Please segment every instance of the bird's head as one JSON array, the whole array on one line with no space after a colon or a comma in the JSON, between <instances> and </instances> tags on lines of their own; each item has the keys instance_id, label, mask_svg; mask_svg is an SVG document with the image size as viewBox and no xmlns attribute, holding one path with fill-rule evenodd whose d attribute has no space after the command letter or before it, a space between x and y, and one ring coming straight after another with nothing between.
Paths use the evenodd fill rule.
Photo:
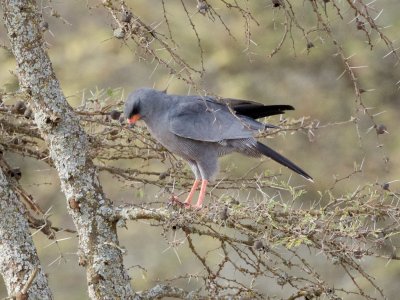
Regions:
<instances>
[{"instance_id":1,"label":"bird's head","mask_svg":"<svg viewBox=\"0 0 400 300\"><path fill-rule=\"evenodd\" d=\"M156 90L148 88L142 88L130 93L125 103L124 114L129 124L133 124L140 119L144 119L151 114L155 107L154 103L159 97L160 92Z\"/></svg>"}]
</instances>

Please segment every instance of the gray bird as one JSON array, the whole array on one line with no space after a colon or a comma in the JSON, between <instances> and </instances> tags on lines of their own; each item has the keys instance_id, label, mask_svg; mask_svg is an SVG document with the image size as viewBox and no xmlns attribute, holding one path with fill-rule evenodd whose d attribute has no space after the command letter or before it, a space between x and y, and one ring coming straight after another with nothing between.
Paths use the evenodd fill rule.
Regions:
<instances>
[{"instance_id":1,"label":"gray bird","mask_svg":"<svg viewBox=\"0 0 400 300\"><path fill-rule=\"evenodd\" d=\"M201 181L200 193L195 208L201 208L205 195L208 182L218 171L218 157L234 152L238 152L248 156L257 157L264 155L287 167L308 180L313 181L311 176L286 158L265 145L257 141L254 136L257 132L276 127L272 125L260 123L255 119L278 114L282 114L287 110L295 110L291 105L265 105L252 101L232 99L217 99L212 97L169 95L163 92L148 88L141 88L130 94L125 103L124 115L131 125L140 119L144 121L151 135L168 150L180 156L187 161L195 176L195 180L187 198L184 203L186 207L190 207L193 196Z\"/></svg>"}]
</instances>

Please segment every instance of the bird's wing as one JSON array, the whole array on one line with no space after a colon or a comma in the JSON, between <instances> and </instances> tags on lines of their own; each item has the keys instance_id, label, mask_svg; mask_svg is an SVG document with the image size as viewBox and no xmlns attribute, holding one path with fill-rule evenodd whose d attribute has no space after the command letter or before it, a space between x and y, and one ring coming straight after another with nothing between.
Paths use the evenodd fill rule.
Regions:
<instances>
[{"instance_id":1,"label":"bird's wing","mask_svg":"<svg viewBox=\"0 0 400 300\"><path fill-rule=\"evenodd\" d=\"M177 135L182 137L201 141L214 142L231 139L235 139L248 138L253 136L255 130L260 130L266 127L262 124L249 118L235 115L224 105L222 105L208 101L203 101L203 99L179 103L170 110L169 117L169 127L170 131Z\"/></svg>"},{"instance_id":2,"label":"bird's wing","mask_svg":"<svg viewBox=\"0 0 400 300\"><path fill-rule=\"evenodd\" d=\"M289 105L266 105L252 101L247 100L233 99L229 98L225 98L220 101L228 105L238 114L246 116L255 119L285 113L286 110L294 110L294 107Z\"/></svg>"}]
</instances>

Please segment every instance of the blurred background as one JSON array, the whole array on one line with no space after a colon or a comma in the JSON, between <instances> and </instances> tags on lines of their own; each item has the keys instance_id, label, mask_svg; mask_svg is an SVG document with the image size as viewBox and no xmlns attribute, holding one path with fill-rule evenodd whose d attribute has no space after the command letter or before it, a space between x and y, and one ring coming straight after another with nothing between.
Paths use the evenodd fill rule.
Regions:
<instances>
[{"instance_id":1,"label":"blurred background","mask_svg":"<svg viewBox=\"0 0 400 300\"><path fill-rule=\"evenodd\" d=\"M247 4L259 24L250 23L251 43L247 45L245 35L245 22L239 13L227 9L222 3L215 4L232 36L217 19L213 20L196 12L196 1L186 1L202 44L205 71L204 76L196 81L200 87L210 93L226 97L249 99L271 104L291 104L297 109L288 116L295 119L307 118L323 125L343 123L319 128L312 137L306 132L288 132L268 141L269 145L297 163L315 178L315 184L309 184L294 176L289 180L292 185L304 185L307 193L301 197L304 205L316 201L319 191L324 191L334 186L335 178L345 177L353 172L355 164L363 164L363 171L335 185L332 191L338 195L353 191L360 185L367 183L383 184L391 181L391 191L398 191L400 139L397 134L399 101L398 83L400 74L394 58L386 55L389 51L376 34L372 34L373 50L366 42L365 32L357 30L351 11L343 8L344 21L328 6L328 12L335 37L342 45L353 66L362 66L356 70L361 87L369 92L363 94L364 103L375 116L375 121L386 126L389 133L378 136L369 119L356 111L354 88L347 75L341 76L344 66L331 41L324 36L312 35L313 48L309 49L299 30L293 29L293 42L289 39L273 57L268 58L282 38L284 30L282 9L272 7L270 0ZM49 23L49 31L44 33L50 56L64 92L72 106L77 107L84 98L103 90L121 88L124 96L139 87L168 88L168 93L189 94L197 91L170 75L168 70L142 55L136 46L113 37L113 21L106 11L94 1L52 1L53 8L60 14L61 18L50 17L50 8L42 5L45 20ZM159 280L180 274L200 272L201 267L184 245L173 250L166 241L176 239L171 232L162 238L160 228L150 226L144 222L128 223L128 229L120 229L121 244L128 250L125 260L136 290L150 288ZM59 238L71 237L54 244L39 232L33 236L42 262L46 269L56 299L87 299L85 272L77 263L77 238L60 234ZM51 215L50 219L55 226L74 228L65 208L66 202L59 186L56 172L43 163L9 153L7 157L10 164L22 170L22 184ZM173 37L179 46L177 50L193 67L201 68L201 58L197 40L180 1L166 1L167 13ZM116 203L144 202L157 196L161 189L144 185L141 199L129 186L121 184L106 174L100 174L106 195ZM366 258L363 264L372 273L391 299L397 299L400 265L398 261L388 262ZM396 0L376 1L377 15L382 8L378 23L392 40L398 40L400 31L400 2ZM161 1L155 0L126 1L138 17L167 34ZM0 86L8 92L17 89L17 80L13 74L15 63L12 56L0 48ZM221 160L222 168L233 163L237 166L232 172L240 174L260 162L256 159L228 156ZM294 4L297 17L307 29L315 25L315 17L303 1ZM323 275L339 285L346 285L343 274L332 267L321 271ZM268 160L263 166L283 173L283 180L288 180L291 172ZM192 289L199 284L194 281L182 283L183 288ZM283 292L277 285L269 291L279 298ZM6 42L5 28L1 28L0 41ZM351 120L352 116L359 118L358 129ZM212 241L204 241L204 247L212 248ZM0 297L6 297L6 290L1 286ZM159 164L158 169L167 169L167 165ZM317 257L314 264L324 263ZM390 162L384 162L387 155Z\"/></svg>"}]
</instances>

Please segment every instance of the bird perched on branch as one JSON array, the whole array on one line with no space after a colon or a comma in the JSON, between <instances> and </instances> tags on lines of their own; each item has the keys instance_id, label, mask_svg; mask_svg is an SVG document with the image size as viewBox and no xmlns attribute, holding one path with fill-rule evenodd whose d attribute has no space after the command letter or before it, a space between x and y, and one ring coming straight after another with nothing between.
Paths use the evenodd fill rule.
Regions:
<instances>
[{"instance_id":1,"label":"bird perched on branch","mask_svg":"<svg viewBox=\"0 0 400 300\"><path fill-rule=\"evenodd\" d=\"M287 167L302 176L306 179L312 181L312 177L295 164L267 146L257 141L254 136L257 132L277 127L272 125L260 123L256 119L273 115L282 114L287 110L295 110L291 105L265 105L252 101L232 99L217 99L212 97L169 95L163 92L148 88L141 88L130 94L126 100L124 114L131 125L140 119L144 121L152 136L168 150L178 155L187 161L195 176L195 181L185 201L185 206L190 207L193 196L201 181L201 186L197 204L193 206L200 209L204 200L208 182L218 171L218 157L234 152L238 152L248 156L258 157L264 155Z\"/></svg>"}]
</instances>

